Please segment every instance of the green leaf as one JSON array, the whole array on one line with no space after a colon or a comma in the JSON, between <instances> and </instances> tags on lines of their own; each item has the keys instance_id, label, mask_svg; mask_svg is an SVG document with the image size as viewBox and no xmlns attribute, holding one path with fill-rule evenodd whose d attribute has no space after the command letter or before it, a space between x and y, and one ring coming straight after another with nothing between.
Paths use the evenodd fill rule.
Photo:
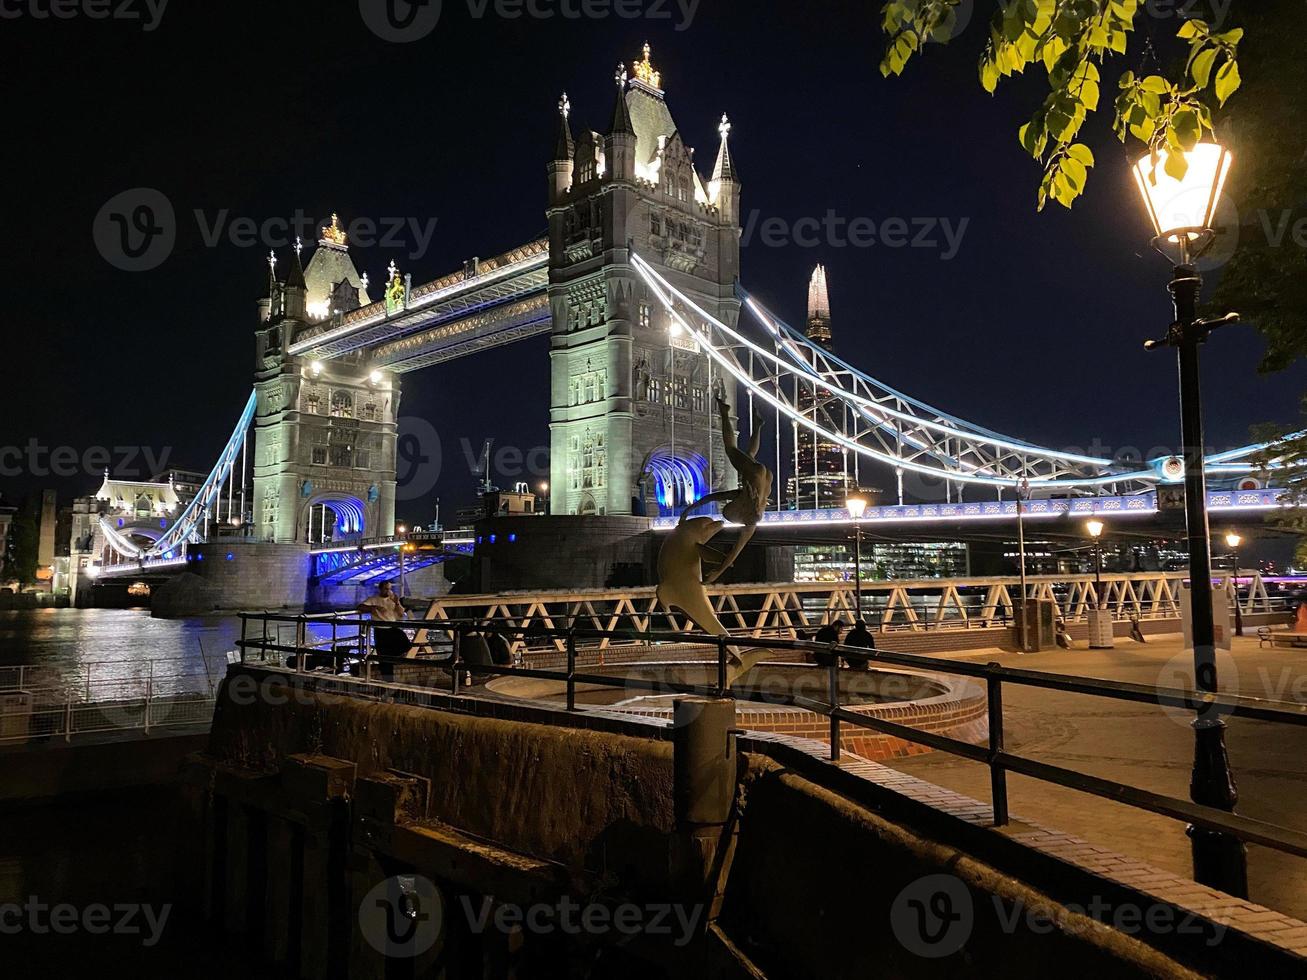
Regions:
<instances>
[{"instance_id":1,"label":"green leaf","mask_svg":"<svg viewBox=\"0 0 1307 980\"><path fill-rule=\"evenodd\" d=\"M1215 83L1215 90L1219 103L1223 106L1228 99L1241 85L1241 78L1237 61L1229 60L1217 72Z\"/></svg>"},{"instance_id":2,"label":"green leaf","mask_svg":"<svg viewBox=\"0 0 1307 980\"><path fill-rule=\"evenodd\" d=\"M1201 135L1202 128L1198 113L1191 109L1184 109L1175 113L1171 125L1176 137L1176 141L1183 147L1186 152L1191 151L1197 143Z\"/></svg>"},{"instance_id":3,"label":"green leaf","mask_svg":"<svg viewBox=\"0 0 1307 980\"><path fill-rule=\"evenodd\" d=\"M1219 52L1217 48L1209 47L1201 50L1193 57L1189 67L1190 74L1194 81L1199 87L1204 89L1208 87L1213 66Z\"/></svg>"},{"instance_id":4,"label":"green leaf","mask_svg":"<svg viewBox=\"0 0 1307 980\"><path fill-rule=\"evenodd\" d=\"M1177 152L1173 147L1168 155L1163 169L1165 173L1177 180L1183 180L1189 168L1187 157L1181 152Z\"/></svg>"},{"instance_id":5,"label":"green leaf","mask_svg":"<svg viewBox=\"0 0 1307 980\"><path fill-rule=\"evenodd\" d=\"M1170 92L1171 86L1166 79L1158 75L1150 75L1143 80L1141 84L1144 91L1158 95Z\"/></svg>"},{"instance_id":6,"label":"green leaf","mask_svg":"<svg viewBox=\"0 0 1307 980\"><path fill-rule=\"evenodd\" d=\"M1181 25L1177 33L1178 37L1184 39L1194 38L1201 33L1205 34L1208 33L1206 24L1200 20L1185 20Z\"/></svg>"},{"instance_id":7,"label":"green leaf","mask_svg":"<svg viewBox=\"0 0 1307 980\"><path fill-rule=\"evenodd\" d=\"M1070 145L1067 149L1067 156L1077 161L1086 167L1092 167L1095 163L1095 158L1090 148L1086 145L1082 143L1077 143Z\"/></svg>"},{"instance_id":8,"label":"green leaf","mask_svg":"<svg viewBox=\"0 0 1307 980\"><path fill-rule=\"evenodd\" d=\"M991 94L995 92L1000 77L998 69L994 65L988 58L981 62L980 71L980 78L982 86L985 90Z\"/></svg>"}]
</instances>

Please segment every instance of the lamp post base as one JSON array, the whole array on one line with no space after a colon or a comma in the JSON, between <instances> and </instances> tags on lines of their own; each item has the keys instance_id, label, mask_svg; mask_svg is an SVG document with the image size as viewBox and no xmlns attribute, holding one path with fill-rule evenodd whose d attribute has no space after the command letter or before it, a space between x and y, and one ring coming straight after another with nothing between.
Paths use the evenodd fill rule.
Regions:
<instances>
[{"instance_id":1,"label":"lamp post base","mask_svg":"<svg viewBox=\"0 0 1307 980\"><path fill-rule=\"evenodd\" d=\"M1195 732L1195 752L1189 796L1196 803L1233 812L1238 798L1237 789L1231 776L1224 736L1225 724L1219 719L1198 718L1193 725ZM1247 861L1247 847L1239 838L1224 832L1209 830L1190 825L1185 831L1190 838L1194 878L1198 882L1240 898L1248 898Z\"/></svg>"}]
</instances>

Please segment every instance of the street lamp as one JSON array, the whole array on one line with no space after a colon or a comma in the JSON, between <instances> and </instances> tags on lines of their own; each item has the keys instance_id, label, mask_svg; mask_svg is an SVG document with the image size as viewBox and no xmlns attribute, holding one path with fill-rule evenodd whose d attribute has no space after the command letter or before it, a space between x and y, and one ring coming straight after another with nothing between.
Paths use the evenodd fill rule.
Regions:
<instances>
[{"instance_id":1,"label":"street lamp","mask_svg":"<svg viewBox=\"0 0 1307 980\"><path fill-rule=\"evenodd\" d=\"M1217 693L1210 544L1204 466L1199 347L1216 327L1235 321L1237 313L1212 320L1199 319L1197 309L1203 279L1193 264L1214 242L1213 219L1232 160L1231 153L1217 143L1199 143L1186 156L1188 167L1181 178L1166 173L1171 151L1162 147L1140 159L1133 170L1156 234L1152 245L1168 257L1179 256L1169 286L1176 315L1164 338L1145 343L1146 350L1167 346L1177 348L1190 586L1196 685L1202 693ZM1224 724L1212 704L1198 708L1195 720L1195 753L1189 793L1193 802L1232 812L1238 797L1224 741ZM1195 880L1241 898L1248 896L1246 847L1236 836L1191 826L1187 830L1191 843Z\"/></svg>"},{"instance_id":2,"label":"street lamp","mask_svg":"<svg viewBox=\"0 0 1307 980\"><path fill-rule=\"evenodd\" d=\"M846 497L846 508L855 523L855 603L856 607L855 622L862 619L861 564L862 520L869 502L868 496L860 492L856 492Z\"/></svg>"},{"instance_id":3,"label":"street lamp","mask_svg":"<svg viewBox=\"0 0 1307 980\"><path fill-rule=\"evenodd\" d=\"M1239 594L1239 568L1238 549L1243 538L1238 533L1231 531L1225 535L1225 540L1232 553L1232 573L1231 586L1234 600L1235 624L1235 636L1244 636L1243 629L1242 613Z\"/></svg>"},{"instance_id":4,"label":"street lamp","mask_svg":"<svg viewBox=\"0 0 1307 980\"><path fill-rule=\"evenodd\" d=\"M547 517L550 513L550 496L549 498L550 484L546 481L541 483L540 488L544 504L544 512Z\"/></svg>"},{"instance_id":5,"label":"street lamp","mask_svg":"<svg viewBox=\"0 0 1307 980\"><path fill-rule=\"evenodd\" d=\"M1106 525L1101 521L1093 519L1086 522L1086 529L1094 544L1095 566L1095 585L1096 607L1102 609L1105 605L1102 592L1101 571L1102 566L1101 557L1101 537Z\"/></svg>"}]
</instances>

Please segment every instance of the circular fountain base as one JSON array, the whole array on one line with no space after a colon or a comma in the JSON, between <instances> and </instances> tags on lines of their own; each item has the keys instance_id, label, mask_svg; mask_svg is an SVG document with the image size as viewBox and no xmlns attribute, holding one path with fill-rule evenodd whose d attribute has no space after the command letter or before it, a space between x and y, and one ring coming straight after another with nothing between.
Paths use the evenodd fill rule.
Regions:
<instances>
[{"instance_id":1,"label":"circular fountain base","mask_svg":"<svg viewBox=\"0 0 1307 980\"><path fill-rule=\"evenodd\" d=\"M851 712L970 742L983 742L988 736L986 698L982 687L966 679L926 673L879 670L839 670L840 704ZM764 700L737 700L737 725L744 729L829 741L831 723L825 715L774 701L783 697L801 697L823 702L827 701L828 670L804 665L769 662L756 666L735 683L736 693ZM650 691L635 684L620 686L577 684L576 703L670 721L678 693ZM672 683L710 688L716 683L716 664L701 662L648 662L580 668L583 672L650 684ZM846 723L841 730L841 750L870 759L885 759L930 751L925 745ZM557 703L566 701L566 681L551 679L504 677L487 682L486 689L497 696Z\"/></svg>"}]
</instances>

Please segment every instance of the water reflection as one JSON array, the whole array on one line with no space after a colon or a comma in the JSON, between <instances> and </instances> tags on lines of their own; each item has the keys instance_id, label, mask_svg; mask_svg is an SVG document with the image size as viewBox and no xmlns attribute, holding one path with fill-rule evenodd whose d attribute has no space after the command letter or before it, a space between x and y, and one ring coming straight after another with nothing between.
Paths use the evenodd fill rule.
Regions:
<instances>
[{"instance_id":1,"label":"water reflection","mask_svg":"<svg viewBox=\"0 0 1307 980\"><path fill-rule=\"evenodd\" d=\"M38 665L43 687L55 680L97 687L127 682L142 683L148 678L156 685L155 694L204 690L225 673L227 652L235 649L241 626L237 618L210 617L175 620L153 619L146 610L89 609L44 609L0 612L0 669Z\"/></svg>"}]
</instances>

